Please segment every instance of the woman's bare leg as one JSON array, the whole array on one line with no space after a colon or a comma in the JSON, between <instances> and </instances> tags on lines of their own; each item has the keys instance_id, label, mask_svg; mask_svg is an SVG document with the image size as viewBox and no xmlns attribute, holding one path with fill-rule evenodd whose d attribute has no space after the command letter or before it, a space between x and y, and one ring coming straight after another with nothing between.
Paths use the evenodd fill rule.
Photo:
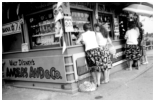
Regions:
<instances>
[{"instance_id":1,"label":"woman's bare leg","mask_svg":"<svg viewBox=\"0 0 155 102\"><path fill-rule=\"evenodd\" d=\"M97 84L96 72L92 72L92 76L94 81L94 84L98 85Z\"/></svg>"},{"instance_id":2,"label":"woman's bare leg","mask_svg":"<svg viewBox=\"0 0 155 102\"><path fill-rule=\"evenodd\" d=\"M109 82L110 80L110 70L112 69L108 69L107 74L107 80L104 82Z\"/></svg>"},{"instance_id":3,"label":"woman's bare leg","mask_svg":"<svg viewBox=\"0 0 155 102\"><path fill-rule=\"evenodd\" d=\"M129 60L129 70L131 71L132 70L132 66L133 62L132 60Z\"/></svg>"},{"instance_id":4,"label":"woman's bare leg","mask_svg":"<svg viewBox=\"0 0 155 102\"><path fill-rule=\"evenodd\" d=\"M97 72L97 82L98 86L100 86L101 74L101 72Z\"/></svg>"},{"instance_id":5,"label":"woman's bare leg","mask_svg":"<svg viewBox=\"0 0 155 102\"><path fill-rule=\"evenodd\" d=\"M107 70L108 69L104 70L104 76L103 74L104 77L104 81L103 79L102 83L106 83L108 77L108 73Z\"/></svg>"}]
</instances>

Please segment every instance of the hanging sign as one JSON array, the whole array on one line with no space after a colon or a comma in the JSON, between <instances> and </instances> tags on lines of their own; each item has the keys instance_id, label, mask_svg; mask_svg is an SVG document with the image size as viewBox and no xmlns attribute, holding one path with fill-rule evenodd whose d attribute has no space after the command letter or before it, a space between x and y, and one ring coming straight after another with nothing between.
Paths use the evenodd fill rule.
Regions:
<instances>
[{"instance_id":1,"label":"hanging sign","mask_svg":"<svg viewBox=\"0 0 155 102\"><path fill-rule=\"evenodd\" d=\"M2 27L2 35L12 34L17 33L21 33L21 21L23 20L19 20L5 25Z\"/></svg>"},{"instance_id":2,"label":"hanging sign","mask_svg":"<svg viewBox=\"0 0 155 102\"><path fill-rule=\"evenodd\" d=\"M65 32L73 32L74 31L72 21L72 17L70 16L64 16L64 20L65 28Z\"/></svg>"}]
</instances>

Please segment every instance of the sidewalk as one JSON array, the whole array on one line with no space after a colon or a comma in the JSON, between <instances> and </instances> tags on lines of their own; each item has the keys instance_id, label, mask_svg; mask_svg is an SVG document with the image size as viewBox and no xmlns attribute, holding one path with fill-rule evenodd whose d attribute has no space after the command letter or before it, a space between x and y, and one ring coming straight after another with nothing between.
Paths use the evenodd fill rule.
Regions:
<instances>
[{"instance_id":1,"label":"sidewalk","mask_svg":"<svg viewBox=\"0 0 155 102\"><path fill-rule=\"evenodd\" d=\"M106 84L101 84L101 85L96 91L92 92L85 93L83 92L79 92L75 94L69 94L57 92L46 91L42 90L36 90L32 89L18 88L7 86L9 87L3 88L2 93L2 99L5 100L43 100L41 99L46 100L84 100L97 99L99 97L104 97L109 96L109 95L117 92L117 89L123 85L127 85L127 83L136 78L147 71L148 70L153 67L153 50L149 50L151 51L147 51L149 64L147 65L142 65L140 68L140 70L133 69L132 71L122 70L117 72L110 75L110 83Z\"/></svg>"},{"instance_id":2,"label":"sidewalk","mask_svg":"<svg viewBox=\"0 0 155 102\"><path fill-rule=\"evenodd\" d=\"M153 56L153 50L147 50L146 54L147 52L147 56Z\"/></svg>"}]
</instances>

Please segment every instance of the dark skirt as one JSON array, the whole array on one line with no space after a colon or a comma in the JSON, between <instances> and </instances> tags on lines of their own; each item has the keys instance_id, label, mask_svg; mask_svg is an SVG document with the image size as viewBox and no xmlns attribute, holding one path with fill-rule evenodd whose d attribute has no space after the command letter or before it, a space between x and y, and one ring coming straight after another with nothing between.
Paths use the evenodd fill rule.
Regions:
<instances>
[{"instance_id":1,"label":"dark skirt","mask_svg":"<svg viewBox=\"0 0 155 102\"><path fill-rule=\"evenodd\" d=\"M136 60L134 61L140 60L141 57L140 48L138 45L132 45L126 44L125 47L125 53L126 59L131 60Z\"/></svg>"},{"instance_id":2,"label":"dark skirt","mask_svg":"<svg viewBox=\"0 0 155 102\"><path fill-rule=\"evenodd\" d=\"M94 49L93 49L86 51L86 56L88 67L90 67L90 72L100 72L112 67L112 62L110 58L111 58L111 55L108 48L107 49L107 45L106 47L101 47Z\"/></svg>"}]
</instances>

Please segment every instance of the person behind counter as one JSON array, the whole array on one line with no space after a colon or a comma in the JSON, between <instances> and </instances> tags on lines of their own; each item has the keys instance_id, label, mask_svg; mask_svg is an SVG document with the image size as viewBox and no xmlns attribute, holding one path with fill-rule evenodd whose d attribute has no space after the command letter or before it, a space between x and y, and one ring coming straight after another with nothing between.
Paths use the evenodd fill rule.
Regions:
<instances>
[{"instance_id":1,"label":"person behind counter","mask_svg":"<svg viewBox=\"0 0 155 102\"><path fill-rule=\"evenodd\" d=\"M75 24L74 27L73 25L74 31L71 35L72 41L76 41L79 37L79 29Z\"/></svg>"},{"instance_id":2,"label":"person behind counter","mask_svg":"<svg viewBox=\"0 0 155 102\"><path fill-rule=\"evenodd\" d=\"M94 81L94 82L97 86L97 88L100 84L100 81L96 79L100 78L99 77L102 65L101 67L100 64L101 63L103 62L100 60L104 60L100 58L102 58L102 57L98 49L99 49L98 42L97 44L96 36L94 31L90 31L91 29L91 25L87 23L83 25L83 28L85 32L81 34L79 38L76 42L76 44L80 44L81 41L85 43L82 44L85 44L85 48L86 58L88 66L90 69L90 73L92 74Z\"/></svg>"},{"instance_id":3,"label":"person behind counter","mask_svg":"<svg viewBox=\"0 0 155 102\"><path fill-rule=\"evenodd\" d=\"M139 30L136 26L135 22L130 22L129 24L129 28L126 33L125 36L126 41L127 39L125 47L125 52L126 58L128 61L129 70L132 70L132 66L133 62L138 62L137 68L138 70L140 66L140 62L139 61L141 57L140 51L140 47L138 45L139 31Z\"/></svg>"}]
</instances>

